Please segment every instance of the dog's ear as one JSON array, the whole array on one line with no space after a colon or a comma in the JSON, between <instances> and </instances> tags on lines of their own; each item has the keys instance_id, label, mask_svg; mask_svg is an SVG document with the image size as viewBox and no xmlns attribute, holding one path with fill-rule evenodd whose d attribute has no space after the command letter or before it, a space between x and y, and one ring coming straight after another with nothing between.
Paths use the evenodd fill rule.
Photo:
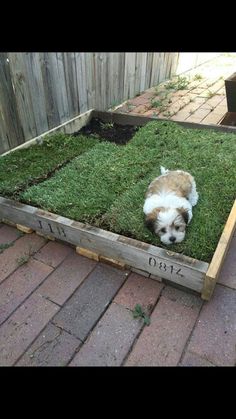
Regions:
<instances>
[{"instance_id":1,"label":"dog's ear","mask_svg":"<svg viewBox=\"0 0 236 419\"><path fill-rule=\"evenodd\" d=\"M145 223L147 228L153 232L155 232L155 222L157 219L159 211L160 213L160 208L155 208L152 212L147 214L146 216Z\"/></svg>"},{"instance_id":2,"label":"dog's ear","mask_svg":"<svg viewBox=\"0 0 236 419\"><path fill-rule=\"evenodd\" d=\"M189 218L188 210L184 209L185 208L181 208L177 210L179 211L179 212L182 217L183 218L186 225L188 224Z\"/></svg>"}]
</instances>

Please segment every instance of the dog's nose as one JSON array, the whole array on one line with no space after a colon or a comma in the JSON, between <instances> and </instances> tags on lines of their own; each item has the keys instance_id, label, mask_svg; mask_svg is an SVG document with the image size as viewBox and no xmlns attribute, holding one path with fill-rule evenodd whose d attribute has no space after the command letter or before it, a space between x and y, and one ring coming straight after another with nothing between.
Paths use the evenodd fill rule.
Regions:
<instances>
[{"instance_id":1,"label":"dog's nose","mask_svg":"<svg viewBox=\"0 0 236 419\"><path fill-rule=\"evenodd\" d=\"M168 239L172 242L175 242L176 238L177 237L172 236Z\"/></svg>"}]
</instances>

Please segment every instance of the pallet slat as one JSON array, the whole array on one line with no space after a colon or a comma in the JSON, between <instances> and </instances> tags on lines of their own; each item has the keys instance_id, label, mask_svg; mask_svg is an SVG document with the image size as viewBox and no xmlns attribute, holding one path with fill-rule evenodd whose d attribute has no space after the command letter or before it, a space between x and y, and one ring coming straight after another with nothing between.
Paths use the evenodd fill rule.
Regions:
<instances>
[{"instance_id":1,"label":"pallet slat","mask_svg":"<svg viewBox=\"0 0 236 419\"><path fill-rule=\"evenodd\" d=\"M228 248L236 226L236 199L235 201L228 218L221 236L214 254L208 270L207 271L203 289L202 294L202 298L208 300L210 299L212 294L219 275L220 270L223 264Z\"/></svg>"},{"instance_id":2,"label":"pallet slat","mask_svg":"<svg viewBox=\"0 0 236 419\"><path fill-rule=\"evenodd\" d=\"M18 224L23 224L35 230L65 241L98 254L107 258L113 259L126 265L149 272L151 274L168 279L175 283L185 286L196 291L201 292L205 275L208 268L208 264L179 254L167 252L163 249L145 243L77 222L55 214L40 210L34 207L16 202L5 198L0 197L0 218L5 218L9 220L13 220Z\"/></svg>"}]
</instances>

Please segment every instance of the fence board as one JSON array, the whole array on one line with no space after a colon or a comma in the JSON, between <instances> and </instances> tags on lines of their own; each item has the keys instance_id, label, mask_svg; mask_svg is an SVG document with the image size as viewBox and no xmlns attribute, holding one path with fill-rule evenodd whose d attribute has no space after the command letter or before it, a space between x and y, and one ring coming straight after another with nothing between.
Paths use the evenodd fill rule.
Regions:
<instances>
[{"instance_id":1,"label":"fence board","mask_svg":"<svg viewBox=\"0 0 236 419\"><path fill-rule=\"evenodd\" d=\"M49 127L47 119L46 107L46 103L45 96L43 88L43 81L41 69L40 64L40 58L39 53L28 53L25 55L25 59L27 75L26 75L31 95L32 105L32 110L35 118L35 122L37 133L38 135L43 131L48 131Z\"/></svg>"},{"instance_id":2,"label":"fence board","mask_svg":"<svg viewBox=\"0 0 236 419\"><path fill-rule=\"evenodd\" d=\"M36 125L32 102L31 93L27 77L26 58L26 54L20 53L10 53L8 57L9 57L9 62L12 81L14 87L14 91L17 105L17 110L22 126L24 134L25 140L30 139L37 135Z\"/></svg>"},{"instance_id":3,"label":"fence board","mask_svg":"<svg viewBox=\"0 0 236 419\"><path fill-rule=\"evenodd\" d=\"M6 53L0 53L0 153L2 153L10 148L13 148L20 143L24 142L24 137L18 114L16 100L11 78L9 64Z\"/></svg>"}]
</instances>

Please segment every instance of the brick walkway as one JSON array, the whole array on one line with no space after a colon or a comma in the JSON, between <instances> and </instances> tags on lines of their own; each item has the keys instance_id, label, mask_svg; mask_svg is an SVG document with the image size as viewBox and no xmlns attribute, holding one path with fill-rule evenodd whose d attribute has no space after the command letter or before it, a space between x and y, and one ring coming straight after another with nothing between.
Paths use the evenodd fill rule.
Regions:
<instances>
[{"instance_id":1,"label":"brick walkway","mask_svg":"<svg viewBox=\"0 0 236 419\"><path fill-rule=\"evenodd\" d=\"M205 304L198 296L175 289L155 280L97 262L78 255L72 247L55 241L49 241L35 233L23 234L13 227L0 224L0 243L2 251L0 255L0 366L7 366L139 366L213 366L235 366L236 320L236 265L234 256L236 249L236 234L234 237L212 300ZM132 311L137 303L150 315L150 326L144 325L143 320L133 318Z\"/></svg>"},{"instance_id":2,"label":"brick walkway","mask_svg":"<svg viewBox=\"0 0 236 419\"><path fill-rule=\"evenodd\" d=\"M198 296L175 289L155 280L127 271L120 270L78 255L72 247L53 241L49 241L35 233L23 234L13 227L0 223L0 366L179 366L234 366L236 362L236 268L235 256L236 246L236 233L234 236L213 296L210 302L204 303ZM213 75L212 71L207 75L208 64L200 67L206 76L190 89L174 93L169 105L174 107L186 101L186 105L170 118L204 123L217 123L226 111L223 81L218 77L223 71L218 57L215 62L219 75ZM153 89L134 99L117 111L149 114L155 110L162 117L158 109L152 110L145 108L153 95ZM132 311L136 304L140 304L150 316L150 326L144 325L143 320L133 318ZM228 65L224 68L224 77L234 72L231 56L225 58ZM208 81L214 76L215 80L211 87L211 91L216 93L207 98ZM199 67L195 74L201 72ZM191 94L194 100L190 102Z\"/></svg>"},{"instance_id":3,"label":"brick walkway","mask_svg":"<svg viewBox=\"0 0 236 419\"><path fill-rule=\"evenodd\" d=\"M226 54L224 57L220 56L196 68L181 75L185 77L189 82L185 89L176 91L165 88L166 81L157 86L147 90L142 94L128 101L118 108L116 112L163 118L179 121L183 121L206 124L218 124L221 120L227 111L227 105L225 93L225 85L224 80L236 71L236 54Z\"/></svg>"}]
</instances>

